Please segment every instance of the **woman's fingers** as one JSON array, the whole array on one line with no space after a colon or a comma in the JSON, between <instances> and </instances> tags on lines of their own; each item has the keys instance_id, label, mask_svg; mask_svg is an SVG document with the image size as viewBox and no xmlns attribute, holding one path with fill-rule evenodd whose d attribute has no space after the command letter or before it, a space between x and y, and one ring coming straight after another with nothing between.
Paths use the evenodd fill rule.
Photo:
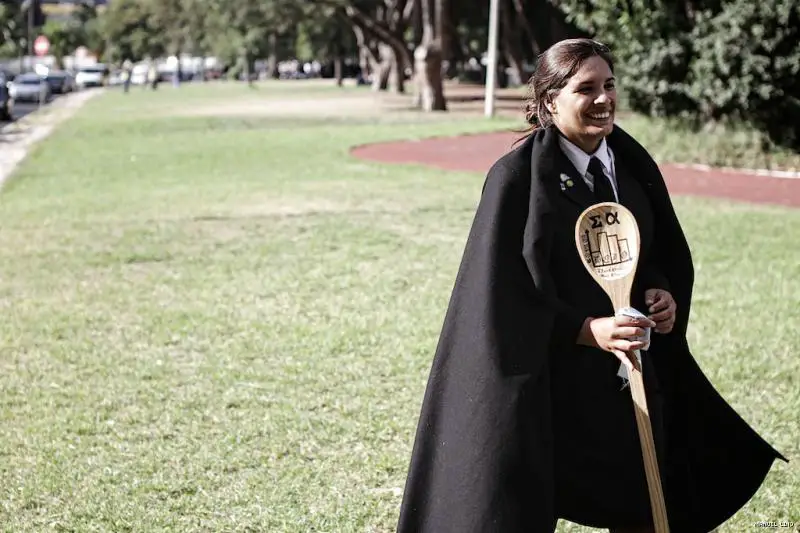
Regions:
<instances>
[{"instance_id":1,"label":"woman's fingers","mask_svg":"<svg viewBox=\"0 0 800 533\"><path fill-rule=\"evenodd\" d=\"M648 307L649 313L655 313L669 308L671 303L671 299L658 296L654 303Z\"/></svg>"},{"instance_id":2,"label":"woman's fingers","mask_svg":"<svg viewBox=\"0 0 800 533\"><path fill-rule=\"evenodd\" d=\"M667 308L650 316L650 317L656 324L654 330L658 333L662 334L671 332L675 322L675 318L676 306L674 302L671 298L664 298L668 303Z\"/></svg>"},{"instance_id":3,"label":"woman's fingers","mask_svg":"<svg viewBox=\"0 0 800 533\"><path fill-rule=\"evenodd\" d=\"M659 323L654 330L658 333L666 334L664 333L670 333L674 327L675 321L674 317L666 321Z\"/></svg>"},{"instance_id":4,"label":"woman's fingers","mask_svg":"<svg viewBox=\"0 0 800 533\"><path fill-rule=\"evenodd\" d=\"M656 323L656 327L658 327L659 323L674 318L674 311L669 308L665 309L665 310L652 315L650 318Z\"/></svg>"},{"instance_id":5,"label":"woman's fingers","mask_svg":"<svg viewBox=\"0 0 800 533\"><path fill-rule=\"evenodd\" d=\"M614 318L614 322L616 326L621 327L631 326L634 327L655 327L655 322L648 318L643 319L631 317L626 315L616 315Z\"/></svg>"},{"instance_id":6,"label":"woman's fingers","mask_svg":"<svg viewBox=\"0 0 800 533\"><path fill-rule=\"evenodd\" d=\"M622 327L617 327L612 333L612 338L621 339L627 339L635 337L640 337L645 335L645 330L639 327L624 326Z\"/></svg>"},{"instance_id":7,"label":"woman's fingers","mask_svg":"<svg viewBox=\"0 0 800 533\"><path fill-rule=\"evenodd\" d=\"M672 296L668 291L660 289L650 289L645 292L645 298L651 318L656 324L654 330L658 333L670 333L674 325L677 306Z\"/></svg>"},{"instance_id":8,"label":"woman's fingers","mask_svg":"<svg viewBox=\"0 0 800 533\"><path fill-rule=\"evenodd\" d=\"M583 342L582 344L593 346L612 353L624 353L644 349L647 344L642 340L636 339L645 335L644 327L654 327L655 323L646 318L638 319L621 316L619 317L607 317L589 320L587 336L591 335L591 343Z\"/></svg>"},{"instance_id":9,"label":"woman's fingers","mask_svg":"<svg viewBox=\"0 0 800 533\"><path fill-rule=\"evenodd\" d=\"M611 341L610 347L613 351L630 352L643 349L645 347L645 343L643 341L623 339L616 339Z\"/></svg>"}]
</instances>

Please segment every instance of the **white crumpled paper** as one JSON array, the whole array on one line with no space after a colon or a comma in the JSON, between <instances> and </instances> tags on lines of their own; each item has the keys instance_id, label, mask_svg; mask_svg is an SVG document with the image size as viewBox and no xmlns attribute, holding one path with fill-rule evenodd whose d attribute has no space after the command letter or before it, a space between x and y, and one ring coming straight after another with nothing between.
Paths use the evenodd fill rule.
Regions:
<instances>
[{"instance_id":1,"label":"white crumpled paper","mask_svg":"<svg viewBox=\"0 0 800 533\"><path fill-rule=\"evenodd\" d=\"M641 368L642 360L641 351L645 351L649 348L650 342L651 331L650 327L644 328L645 333L643 336L632 339L642 341L646 344L641 350L637 350L634 352L640 368ZM647 318L647 316L632 307L626 307L616 311L616 316L626 316L634 318ZM617 374L622 380L622 390L629 386L629 376L627 367L621 362Z\"/></svg>"}]
</instances>

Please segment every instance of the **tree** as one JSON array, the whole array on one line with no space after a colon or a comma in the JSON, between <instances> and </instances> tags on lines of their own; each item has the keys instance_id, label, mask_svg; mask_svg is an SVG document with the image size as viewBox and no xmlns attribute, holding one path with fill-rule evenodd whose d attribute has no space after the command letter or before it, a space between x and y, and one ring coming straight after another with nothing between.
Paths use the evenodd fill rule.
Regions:
<instances>
[{"instance_id":1,"label":"tree","mask_svg":"<svg viewBox=\"0 0 800 533\"><path fill-rule=\"evenodd\" d=\"M795 0L766 0L759 2L740 0L613 0L600 4L590 0L558 0L558 6L565 11L570 19L588 33L600 36L613 49L629 106L633 109L648 114L687 118L696 125L714 121L745 121L768 134L773 142L800 150L800 75L800 7Z\"/></svg>"},{"instance_id":2,"label":"tree","mask_svg":"<svg viewBox=\"0 0 800 533\"><path fill-rule=\"evenodd\" d=\"M356 1L350 2L331 0L328 5L337 5L342 7L356 34L358 43L365 55L370 58L374 89L388 88L397 93L405 92L404 85L407 72L413 70L413 59L405 38L415 5L415 0L384 0Z\"/></svg>"},{"instance_id":3,"label":"tree","mask_svg":"<svg viewBox=\"0 0 800 533\"><path fill-rule=\"evenodd\" d=\"M0 52L5 52L5 55L22 55L25 51L32 53L32 39L31 30L43 26L47 19L41 9L41 2L37 0L0 0Z\"/></svg>"},{"instance_id":4,"label":"tree","mask_svg":"<svg viewBox=\"0 0 800 533\"><path fill-rule=\"evenodd\" d=\"M558 7L565 11L570 19L590 35L595 35L612 49L617 62L618 74L622 81L629 104L634 110L655 115L673 115L693 107L683 83L688 72L692 52L690 38L691 23L682 4L674 0L612 0L599 6L589 0L559 0Z\"/></svg>"},{"instance_id":5,"label":"tree","mask_svg":"<svg viewBox=\"0 0 800 533\"><path fill-rule=\"evenodd\" d=\"M441 0L417 0L417 5L421 10L422 36L421 42L414 52L417 87L416 104L425 111L443 111L447 108L443 90L442 71L442 26L446 24L442 19L445 14Z\"/></svg>"},{"instance_id":6,"label":"tree","mask_svg":"<svg viewBox=\"0 0 800 533\"><path fill-rule=\"evenodd\" d=\"M63 58L71 54L80 43L79 36L68 23L64 23L59 21L48 21L42 29L42 34L46 36L50 43L50 49L49 53L54 56L57 65L63 66Z\"/></svg>"},{"instance_id":7,"label":"tree","mask_svg":"<svg viewBox=\"0 0 800 533\"><path fill-rule=\"evenodd\" d=\"M800 5L791 0L772 0L754 3L740 0L725 1L716 14L709 9L696 13L696 22L691 35L695 51L689 74L688 93L696 103L701 118L705 120L735 119L744 120L764 132L777 144L800 151Z\"/></svg>"},{"instance_id":8,"label":"tree","mask_svg":"<svg viewBox=\"0 0 800 533\"><path fill-rule=\"evenodd\" d=\"M339 86L343 85L344 60L346 56L353 57L357 55L357 46L354 33L342 9L328 6L322 6L319 8L306 10L297 28L296 57L316 60L333 63L334 78Z\"/></svg>"},{"instance_id":9,"label":"tree","mask_svg":"<svg viewBox=\"0 0 800 533\"><path fill-rule=\"evenodd\" d=\"M210 50L221 59L236 65L234 72L242 72L249 80L252 64L256 58L270 56L271 70L277 75L278 56L282 49L282 36L293 32L301 17L303 5L290 0L240 0L236 2L225 0L206 0L208 8L207 14L208 22L206 41Z\"/></svg>"},{"instance_id":10,"label":"tree","mask_svg":"<svg viewBox=\"0 0 800 533\"><path fill-rule=\"evenodd\" d=\"M166 44L163 38L163 29L152 25L156 19L152 17L151 5L150 1L136 0L117 0L109 4L103 15L102 35L110 42L111 49L109 56L113 61L130 60L137 60L149 57L160 57L166 52Z\"/></svg>"},{"instance_id":11,"label":"tree","mask_svg":"<svg viewBox=\"0 0 800 533\"><path fill-rule=\"evenodd\" d=\"M99 56L104 55L106 42L101 30L98 10L93 1L86 0L73 10L66 21L54 20L48 21L42 29L42 34L48 37L50 44L50 53L54 56L57 63L62 66L64 57L71 54L78 46L85 46Z\"/></svg>"},{"instance_id":12,"label":"tree","mask_svg":"<svg viewBox=\"0 0 800 533\"><path fill-rule=\"evenodd\" d=\"M0 3L0 55L16 55L17 49L20 45L20 40L24 38L24 27L21 23L21 14L18 3L11 0L2 0Z\"/></svg>"}]
</instances>

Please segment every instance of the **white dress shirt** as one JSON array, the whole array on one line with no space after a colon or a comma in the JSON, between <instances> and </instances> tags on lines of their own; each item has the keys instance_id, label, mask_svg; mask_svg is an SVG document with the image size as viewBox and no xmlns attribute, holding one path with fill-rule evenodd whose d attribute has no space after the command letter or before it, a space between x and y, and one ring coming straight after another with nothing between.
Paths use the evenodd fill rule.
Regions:
<instances>
[{"instance_id":1,"label":"white dress shirt","mask_svg":"<svg viewBox=\"0 0 800 533\"><path fill-rule=\"evenodd\" d=\"M563 152L572 163L583 178L590 191L594 192L594 179L588 172L588 168L591 157L597 157L604 167L604 172L610 181L613 189L616 200L619 201L617 183L615 174L614 155L607 143L604 137L594 154L588 154L563 136L562 134L558 136L559 144Z\"/></svg>"}]
</instances>

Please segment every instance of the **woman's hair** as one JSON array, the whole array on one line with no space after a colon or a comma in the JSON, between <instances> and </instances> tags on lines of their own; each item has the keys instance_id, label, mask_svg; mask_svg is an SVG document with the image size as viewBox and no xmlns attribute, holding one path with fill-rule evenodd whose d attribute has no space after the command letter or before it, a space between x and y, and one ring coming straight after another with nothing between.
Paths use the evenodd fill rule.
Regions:
<instances>
[{"instance_id":1,"label":"woman's hair","mask_svg":"<svg viewBox=\"0 0 800 533\"><path fill-rule=\"evenodd\" d=\"M600 56L608 65L613 73L614 69L613 58L609 49L601 43L587 38L561 40L549 48L538 57L536 68L528 83L528 99L525 105L525 122L531 126L525 133L529 133L538 128L544 128L553 124L552 115L545 105L551 102L556 93L564 87L572 76L578 71L586 60L594 56Z\"/></svg>"}]
</instances>

